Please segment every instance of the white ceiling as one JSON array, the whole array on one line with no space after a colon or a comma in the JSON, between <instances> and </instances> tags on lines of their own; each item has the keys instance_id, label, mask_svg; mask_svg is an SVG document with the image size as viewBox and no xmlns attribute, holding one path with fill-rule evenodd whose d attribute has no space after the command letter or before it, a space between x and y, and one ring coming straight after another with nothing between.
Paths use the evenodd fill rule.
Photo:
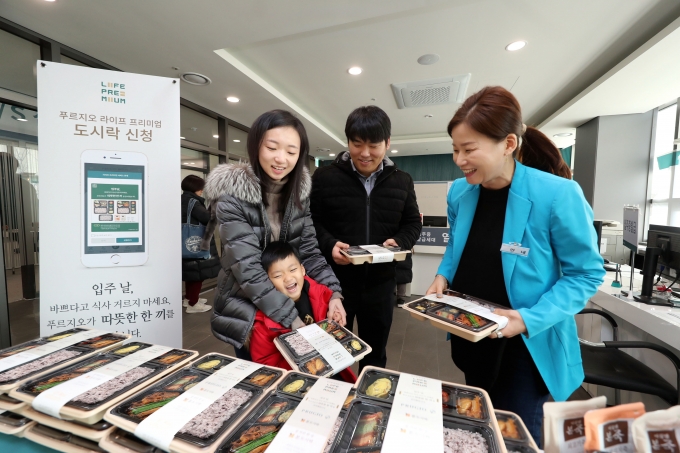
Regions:
<instances>
[{"instance_id":1,"label":"white ceiling","mask_svg":"<svg viewBox=\"0 0 680 453\"><path fill-rule=\"evenodd\" d=\"M356 106L374 103L385 109L392 119L394 147L403 155L451 152L445 128L456 107L451 105L398 110L389 84L472 73L468 95L487 84L501 84L511 89L521 102L526 123L542 123L680 15L680 2L673 0L572 0L568 1L510 0L341 0L264 0L260 1L214 0L119 0L113 1L91 0L0 0L1 16L126 71L172 77L186 71L204 73L214 81L209 87L196 87L182 83L182 97L247 125L266 109L295 107L308 129L312 149L327 148L336 153L343 148L345 116ZM437 53L442 59L432 66L420 66L415 59L426 53ZM506 44L519 39L529 41L525 49L512 53L503 50ZM644 98L649 87L641 82L628 88ZM356 64L365 70L360 76L350 76L346 70ZM230 94L242 100L234 105L224 100ZM598 100L614 106L613 99Z\"/></svg>"}]
</instances>

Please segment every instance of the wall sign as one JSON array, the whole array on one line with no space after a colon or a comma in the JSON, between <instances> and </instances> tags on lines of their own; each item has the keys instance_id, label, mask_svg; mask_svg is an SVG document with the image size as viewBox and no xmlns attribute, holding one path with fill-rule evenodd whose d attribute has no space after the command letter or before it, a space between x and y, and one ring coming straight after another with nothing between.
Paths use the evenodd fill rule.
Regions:
<instances>
[{"instance_id":1,"label":"wall sign","mask_svg":"<svg viewBox=\"0 0 680 453\"><path fill-rule=\"evenodd\" d=\"M623 220L624 218L623 227L623 242L626 247L637 252L640 238L640 212L638 206L629 206L624 206Z\"/></svg>"},{"instance_id":2,"label":"wall sign","mask_svg":"<svg viewBox=\"0 0 680 453\"><path fill-rule=\"evenodd\" d=\"M417 241L416 245L431 246L447 246L449 238L450 232L450 228L446 227L422 227L420 238Z\"/></svg>"},{"instance_id":3,"label":"wall sign","mask_svg":"<svg viewBox=\"0 0 680 453\"><path fill-rule=\"evenodd\" d=\"M40 120L38 124L40 177L41 277L40 316L41 336L79 325L130 334L140 340L181 348L181 234L179 226L180 200L179 194L180 172L179 84L172 79L38 61L38 105Z\"/></svg>"}]
</instances>

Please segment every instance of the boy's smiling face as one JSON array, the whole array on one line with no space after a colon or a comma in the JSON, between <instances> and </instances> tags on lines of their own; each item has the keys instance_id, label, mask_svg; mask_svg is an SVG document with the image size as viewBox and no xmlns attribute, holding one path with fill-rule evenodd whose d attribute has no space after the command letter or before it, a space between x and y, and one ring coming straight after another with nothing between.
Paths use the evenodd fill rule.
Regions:
<instances>
[{"instance_id":1,"label":"boy's smiling face","mask_svg":"<svg viewBox=\"0 0 680 453\"><path fill-rule=\"evenodd\" d=\"M296 302L300 297L303 287L304 282L305 270L303 266L293 254L284 259L273 262L267 272L270 279L277 290Z\"/></svg>"}]
</instances>

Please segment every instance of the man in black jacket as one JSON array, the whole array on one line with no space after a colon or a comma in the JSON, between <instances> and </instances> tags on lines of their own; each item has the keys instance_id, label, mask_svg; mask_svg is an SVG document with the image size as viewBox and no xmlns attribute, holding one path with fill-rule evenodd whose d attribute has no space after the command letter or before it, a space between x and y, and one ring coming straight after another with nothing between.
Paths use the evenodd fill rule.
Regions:
<instances>
[{"instance_id":1,"label":"man in black jacket","mask_svg":"<svg viewBox=\"0 0 680 453\"><path fill-rule=\"evenodd\" d=\"M344 299L343 304L347 313L347 328L351 330L356 315L359 329L359 336L371 346L372 352L360 361L360 368L369 365L386 367L386 347L392 320L396 282L396 263L352 265L340 251L351 246L379 244L399 247L403 250L411 250L420 235L421 225L413 181L410 175L400 170L385 154L390 145L391 123L385 112L376 106L359 107L348 116L345 131L349 144L349 151L341 152L331 166L321 167L313 174L310 209L321 251L331 265L342 286Z\"/></svg>"}]
</instances>

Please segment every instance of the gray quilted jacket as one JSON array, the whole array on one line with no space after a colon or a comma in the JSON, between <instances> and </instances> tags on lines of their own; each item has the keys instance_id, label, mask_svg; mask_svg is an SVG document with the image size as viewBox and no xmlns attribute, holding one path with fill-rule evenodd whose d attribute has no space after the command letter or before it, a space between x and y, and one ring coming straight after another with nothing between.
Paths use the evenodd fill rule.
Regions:
<instances>
[{"instance_id":1,"label":"gray quilted jacket","mask_svg":"<svg viewBox=\"0 0 680 453\"><path fill-rule=\"evenodd\" d=\"M211 328L216 337L237 347L242 347L252 327L257 309L284 326L289 327L298 314L293 301L282 293L276 291L260 263L261 252L270 241L271 232L262 198L260 183L249 164L224 164L216 167L208 177L203 194L210 206L212 218L207 227L203 243L205 247L217 226L223 249L220 271L211 320ZM337 292L341 292L341 287L331 268L320 253L309 208L309 196L311 189L311 177L305 168L301 189L302 211L289 201L282 220L279 240L287 242L298 252L307 273L311 278Z\"/></svg>"}]
</instances>

